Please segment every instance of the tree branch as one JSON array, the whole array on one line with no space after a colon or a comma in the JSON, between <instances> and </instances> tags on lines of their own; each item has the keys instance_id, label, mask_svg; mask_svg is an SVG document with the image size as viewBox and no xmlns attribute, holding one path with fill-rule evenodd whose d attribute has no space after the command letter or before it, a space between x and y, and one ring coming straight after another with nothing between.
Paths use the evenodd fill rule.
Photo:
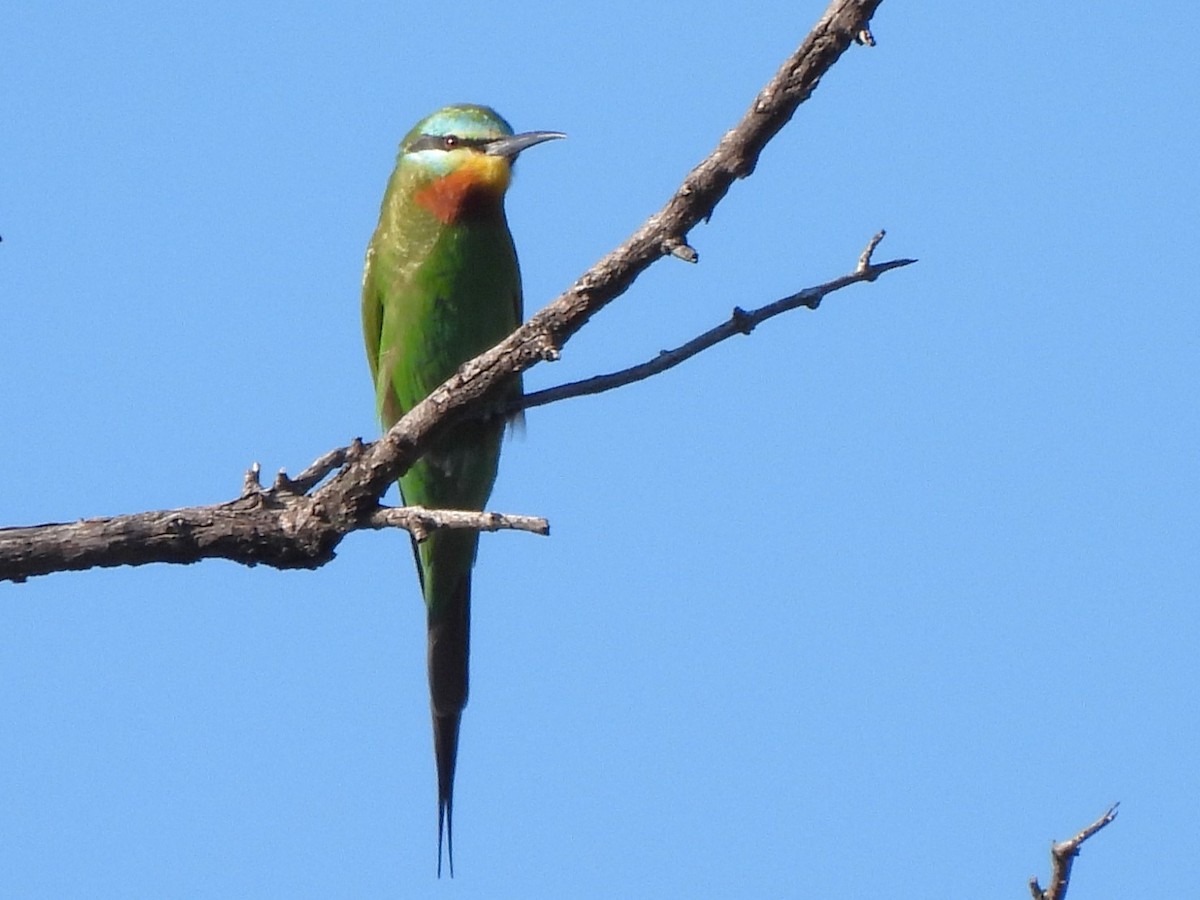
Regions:
<instances>
[{"instance_id":1,"label":"tree branch","mask_svg":"<svg viewBox=\"0 0 1200 900\"><path fill-rule=\"evenodd\" d=\"M597 394L640 381L668 370L721 342L736 335L748 335L760 324L770 318L801 307L816 310L825 296L853 284L872 281L885 272L915 263L915 259L899 259L877 264L871 264L871 255L886 233L882 229L869 242L853 272L816 286L804 289L760 308L748 312L736 306L729 319L675 349L662 351L651 360L619 371L557 386L528 394L507 405L503 411L509 412L541 406L573 397Z\"/></svg>"},{"instance_id":2,"label":"tree branch","mask_svg":"<svg viewBox=\"0 0 1200 900\"><path fill-rule=\"evenodd\" d=\"M1065 900L1073 863L1083 843L1114 820L1116 816L1119 803L1112 806L1098 819L1069 840L1053 844L1051 850L1051 856L1053 869L1050 885L1046 890L1042 889L1036 876L1030 879L1029 886L1034 900Z\"/></svg>"},{"instance_id":3,"label":"tree branch","mask_svg":"<svg viewBox=\"0 0 1200 900\"><path fill-rule=\"evenodd\" d=\"M215 556L248 565L315 568L330 560L344 535L361 528L405 527L417 536L435 527L514 528L547 533L545 520L480 513L384 510L378 499L438 435L457 422L483 414L509 379L539 362L557 359L563 345L596 313L627 290L640 273L665 254L695 262L699 256L687 243L687 235L698 222L706 221L735 180L751 174L764 147L811 94L821 78L853 42L873 44L868 25L881 0L834 0L802 44L761 91L743 118L723 136L712 153L694 168L661 210L502 343L470 361L393 426L381 440L365 446L360 440L324 455L293 480L281 472L270 489L260 487L257 466L247 473L241 497L223 504L57 524L0 529L0 580L18 580L55 571L155 562L187 563ZM744 334L764 319L800 305L814 307L825 294L911 262L903 259L872 266L868 260L882 233L867 248L855 273L799 293L751 313L737 311L725 327ZM725 337L704 335L695 349L686 344L674 365Z\"/></svg>"},{"instance_id":4,"label":"tree branch","mask_svg":"<svg viewBox=\"0 0 1200 900\"><path fill-rule=\"evenodd\" d=\"M153 563L192 563L207 558L222 558L250 566L266 564L279 568L313 568L331 559L343 535L330 528L319 505L311 497L294 491L294 486L308 480L312 470L323 468L331 457L353 458L364 446L359 442L325 455L294 482L282 473L269 490L259 487L257 463L247 473L242 495L234 501L213 505L14 528L0 528L0 580L23 581L29 577L63 571ZM549 522L543 518L471 511L431 510L416 506L399 508L376 506L358 527L376 529L397 527L407 530L420 542L437 529L517 530L549 535Z\"/></svg>"}]
</instances>

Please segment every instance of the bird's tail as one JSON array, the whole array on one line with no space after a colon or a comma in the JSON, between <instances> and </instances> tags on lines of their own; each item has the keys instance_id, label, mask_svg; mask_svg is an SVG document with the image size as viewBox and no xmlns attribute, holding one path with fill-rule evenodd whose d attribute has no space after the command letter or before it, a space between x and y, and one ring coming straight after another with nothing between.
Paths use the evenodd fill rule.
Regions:
<instances>
[{"instance_id":1,"label":"bird's tail","mask_svg":"<svg viewBox=\"0 0 1200 900\"><path fill-rule=\"evenodd\" d=\"M435 713L433 717L433 723L438 783L438 877L441 878L443 853L443 837L445 841L450 878L454 875L452 821L454 774L461 715L439 716Z\"/></svg>"},{"instance_id":2,"label":"bird's tail","mask_svg":"<svg viewBox=\"0 0 1200 900\"><path fill-rule=\"evenodd\" d=\"M453 877L453 854L452 821L454 779L461 715L467 701L469 676L470 577L469 569L455 586L451 602L430 611L428 627L428 667L438 788L438 875L441 876L443 837L445 842L450 876Z\"/></svg>"}]
</instances>

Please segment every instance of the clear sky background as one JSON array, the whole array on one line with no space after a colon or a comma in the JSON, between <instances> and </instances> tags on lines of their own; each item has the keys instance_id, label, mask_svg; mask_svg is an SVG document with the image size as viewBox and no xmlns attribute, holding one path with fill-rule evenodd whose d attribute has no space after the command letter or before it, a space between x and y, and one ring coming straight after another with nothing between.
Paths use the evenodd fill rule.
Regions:
<instances>
[{"instance_id":1,"label":"clear sky background","mask_svg":"<svg viewBox=\"0 0 1200 900\"><path fill-rule=\"evenodd\" d=\"M1199 888L1200 471L1197 115L1200 79L1189 5L1102 3L1060 13L1041 4L887 3L873 22L879 47L851 49L693 240L700 265L663 260L526 383L533 389L639 362L746 308L849 271L873 231L889 229L877 257L918 256L921 263L772 322L648 383L531 412L525 437L507 444L492 508L550 517L554 536L485 535L475 582L472 697L463 726L456 804L456 880L435 882L436 810L420 601L403 533L358 533L317 573L246 569L222 561L57 575L0 587L0 893L7 897L829 897L1025 897L1028 876L1048 874L1047 848L1122 800L1119 820L1084 849L1071 897L1195 896ZM360 265L399 138L422 115L450 101L490 102L520 129L561 129L571 136L523 156L508 206L534 311L653 213L740 114L825 8L819 2L697 3L55 3L9 4L0 19L0 522L14 525L222 501L235 495L250 463L297 471L325 450L377 432L359 325Z\"/></svg>"}]
</instances>

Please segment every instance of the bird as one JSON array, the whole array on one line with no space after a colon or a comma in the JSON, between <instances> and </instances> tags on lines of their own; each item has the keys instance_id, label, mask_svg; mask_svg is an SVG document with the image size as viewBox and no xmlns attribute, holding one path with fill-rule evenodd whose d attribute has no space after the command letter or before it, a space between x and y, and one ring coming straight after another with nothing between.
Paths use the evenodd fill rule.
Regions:
<instances>
[{"instance_id":1,"label":"bird","mask_svg":"<svg viewBox=\"0 0 1200 900\"><path fill-rule=\"evenodd\" d=\"M566 136L557 130L517 133L493 108L472 103L446 106L420 120L403 138L382 201L379 220L367 247L362 286L362 321L368 361L376 395L376 410L385 431L449 377L464 363L508 337L522 322L523 304L519 266L503 203L517 155L537 144ZM426 609L428 674L437 778L438 814L438 878L442 873L444 836L450 877L453 873L453 793L460 724L468 696L471 578L478 545L478 531L441 529L412 544L419 583ZM436 439L398 479L402 503L437 509L482 510L495 482L505 421L497 417L458 423ZM497 399L512 400L522 396L520 376L511 379Z\"/></svg>"}]
</instances>

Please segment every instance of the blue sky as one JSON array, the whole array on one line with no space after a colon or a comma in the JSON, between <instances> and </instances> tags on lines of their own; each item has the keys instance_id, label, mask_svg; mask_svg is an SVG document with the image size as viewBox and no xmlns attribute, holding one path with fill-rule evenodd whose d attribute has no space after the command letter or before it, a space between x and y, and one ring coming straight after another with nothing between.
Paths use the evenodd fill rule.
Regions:
<instances>
[{"instance_id":1,"label":"blue sky","mask_svg":"<svg viewBox=\"0 0 1200 900\"><path fill-rule=\"evenodd\" d=\"M1030 874L1047 875L1047 848L1122 800L1121 816L1080 858L1071 897L1194 894L1200 882L1197 649L1200 637L1199 308L1190 260L1197 242L1199 70L1183 4L1097 4L1061 22L1032 2L985 6L884 3L874 23L879 47L850 51L693 240L700 265L663 260L526 383L541 387L638 362L745 308L849 271L871 233L889 228L878 257L919 256L921 263L764 326L648 383L531 412L526 436L507 445L492 508L549 516L554 536L486 535L476 572L472 696L463 727L456 805L456 880L435 882L435 798L420 603L403 534L354 534L322 571L284 573L217 562L56 575L0 590L0 893L15 897L923 896L945 883L976 899L1022 896ZM221 501L234 495L250 462L297 471L326 449L377 432L357 317L361 260L400 135L432 108L462 100L492 103L520 129L561 129L571 136L523 157L509 203L531 311L543 305L655 210L744 108L825 7L763 0L748 14L723 4L454 4L217 3L23 4L0 13L0 299L0 522L22 524Z\"/></svg>"}]
</instances>

